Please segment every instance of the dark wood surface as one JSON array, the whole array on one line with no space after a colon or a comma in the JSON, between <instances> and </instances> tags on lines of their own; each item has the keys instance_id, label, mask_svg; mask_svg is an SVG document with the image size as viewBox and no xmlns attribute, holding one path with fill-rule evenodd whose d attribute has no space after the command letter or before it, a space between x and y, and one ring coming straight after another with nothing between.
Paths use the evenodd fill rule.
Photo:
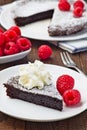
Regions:
<instances>
[{"instance_id":1,"label":"dark wood surface","mask_svg":"<svg viewBox=\"0 0 87 130\"><path fill-rule=\"evenodd\" d=\"M85 111L80 114L76 116L69 119L64 120L60 121L52 122L37 122L25 121L11 117L0 112L0 130L87 130L87 111ZM13 62L4 64L0 64L0 70L2 70L8 67L14 66L17 65L27 63L29 61L34 62L34 60L39 59L37 53L38 47L42 44L48 44L48 42L47 41L43 41L31 40L32 42L32 49L29 55L23 59L18 61ZM70 54L73 60L75 61L79 68L81 68L84 73L87 74L87 52L81 52L83 53L73 54L75 55ZM44 63L53 64L63 66L63 64L60 57L60 52L62 51L64 51L58 48L53 45L49 44L52 48L53 52L52 57L47 60L44 61ZM0 2L3 1L2 2L6 1L4 2L9 2L10 0L0 0ZM84 83L83 84L84 86Z\"/></svg>"}]
</instances>

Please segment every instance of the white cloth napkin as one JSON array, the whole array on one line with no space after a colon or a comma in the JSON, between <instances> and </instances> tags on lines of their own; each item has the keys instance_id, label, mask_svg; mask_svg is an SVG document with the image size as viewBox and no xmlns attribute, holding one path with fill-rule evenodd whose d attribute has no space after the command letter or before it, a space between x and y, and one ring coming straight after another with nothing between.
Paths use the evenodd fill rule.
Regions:
<instances>
[{"instance_id":1,"label":"white cloth napkin","mask_svg":"<svg viewBox=\"0 0 87 130\"><path fill-rule=\"evenodd\" d=\"M84 39L83 39L72 41L59 42L59 45L58 46L63 49L69 51L71 53L76 53L80 52L87 51L87 38L86 38Z\"/></svg>"},{"instance_id":2,"label":"white cloth napkin","mask_svg":"<svg viewBox=\"0 0 87 130\"><path fill-rule=\"evenodd\" d=\"M83 38L85 39L81 39L72 41L59 41L61 42L57 41L52 41L48 42L51 43L60 48L62 48L62 49L74 54L75 53L86 51L87 51L87 38Z\"/></svg>"}]
</instances>

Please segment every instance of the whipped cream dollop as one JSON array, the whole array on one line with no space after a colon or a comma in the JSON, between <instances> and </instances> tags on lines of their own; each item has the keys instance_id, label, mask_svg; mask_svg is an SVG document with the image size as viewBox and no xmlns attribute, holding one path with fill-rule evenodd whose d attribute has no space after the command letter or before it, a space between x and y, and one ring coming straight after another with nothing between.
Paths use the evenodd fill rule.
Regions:
<instances>
[{"instance_id":1,"label":"whipped cream dollop","mask_svg":"<svg viewBox=\"0 0 87 130\"><path fill-rule=\"evenodd\" d=\"M40 61L37 60L33 63L29 62L29 63L21 67L20 66L19 73L19 77L20 75L19 80L19 84L20 84L26 88L29 89L33 89L31 88L37 87L38 89L42 89L44 86L49 85L52 83L51 76L51 75L46 69L46 67L44 63Z\"/></svg>"}]
</instances>

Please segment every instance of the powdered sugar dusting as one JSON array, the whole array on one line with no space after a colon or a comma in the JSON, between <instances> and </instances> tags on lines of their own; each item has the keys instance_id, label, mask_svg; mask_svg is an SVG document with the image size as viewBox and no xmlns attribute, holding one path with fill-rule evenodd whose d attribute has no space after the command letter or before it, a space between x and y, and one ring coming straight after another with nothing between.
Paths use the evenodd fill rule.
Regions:
<instances>
[{"instance_id":1,"label":"powdered sugar dusting","mask_svg":"<svg viewBox=\"0 0 87 130\"><path fill-rule=\"evenodd\" d=\"M37 94L41 94L46 95L57 98L62 99L61 95L59 94L56 88L53 84L46 86L42 89L38 89L36 88L30 89L30 90L25 88L20 84L18 82L19 76L15 76L17 77L13 77L7 81L8 86L9 84L14 87L20 90L27 92L29 92Z\"/></svg>"},{"instance_id":2,"label":"powdered sugar dusting","mask_svg":"<svg viewBox=\"0 0 87 130\"><path fill-rule=\"evenodd\" d=\"M61 30L66 30L66 28L70 28L71 30L71 27L81 25L83 25L87 23L87 5L83 13L83 16L78 18L75 18L73 15L73 8L71 5L71 10L69 11L62 11L58 9L58 8L57 6L54 12L54 13L50 26L54 31L56 27L60 27Z\"/></svg>"}]
</instances>

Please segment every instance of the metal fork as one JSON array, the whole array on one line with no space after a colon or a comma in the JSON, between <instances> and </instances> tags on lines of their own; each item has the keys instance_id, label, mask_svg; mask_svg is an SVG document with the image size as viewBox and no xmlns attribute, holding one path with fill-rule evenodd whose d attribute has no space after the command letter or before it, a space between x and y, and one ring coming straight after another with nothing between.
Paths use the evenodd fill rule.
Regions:
<instances>
[{"instance_id":1,"label":"metal fork","mask_svg":"<svg viewBox=\"0 0 87 130\"><path fill-rule=\"evenodd\" d=\"M61 57L63 63L66 67L75 69L76 71L85 76L86 76L77 66L73 60L71 58L68 52L62 52L60 53Z\"/></svg>"}]
</instances>

